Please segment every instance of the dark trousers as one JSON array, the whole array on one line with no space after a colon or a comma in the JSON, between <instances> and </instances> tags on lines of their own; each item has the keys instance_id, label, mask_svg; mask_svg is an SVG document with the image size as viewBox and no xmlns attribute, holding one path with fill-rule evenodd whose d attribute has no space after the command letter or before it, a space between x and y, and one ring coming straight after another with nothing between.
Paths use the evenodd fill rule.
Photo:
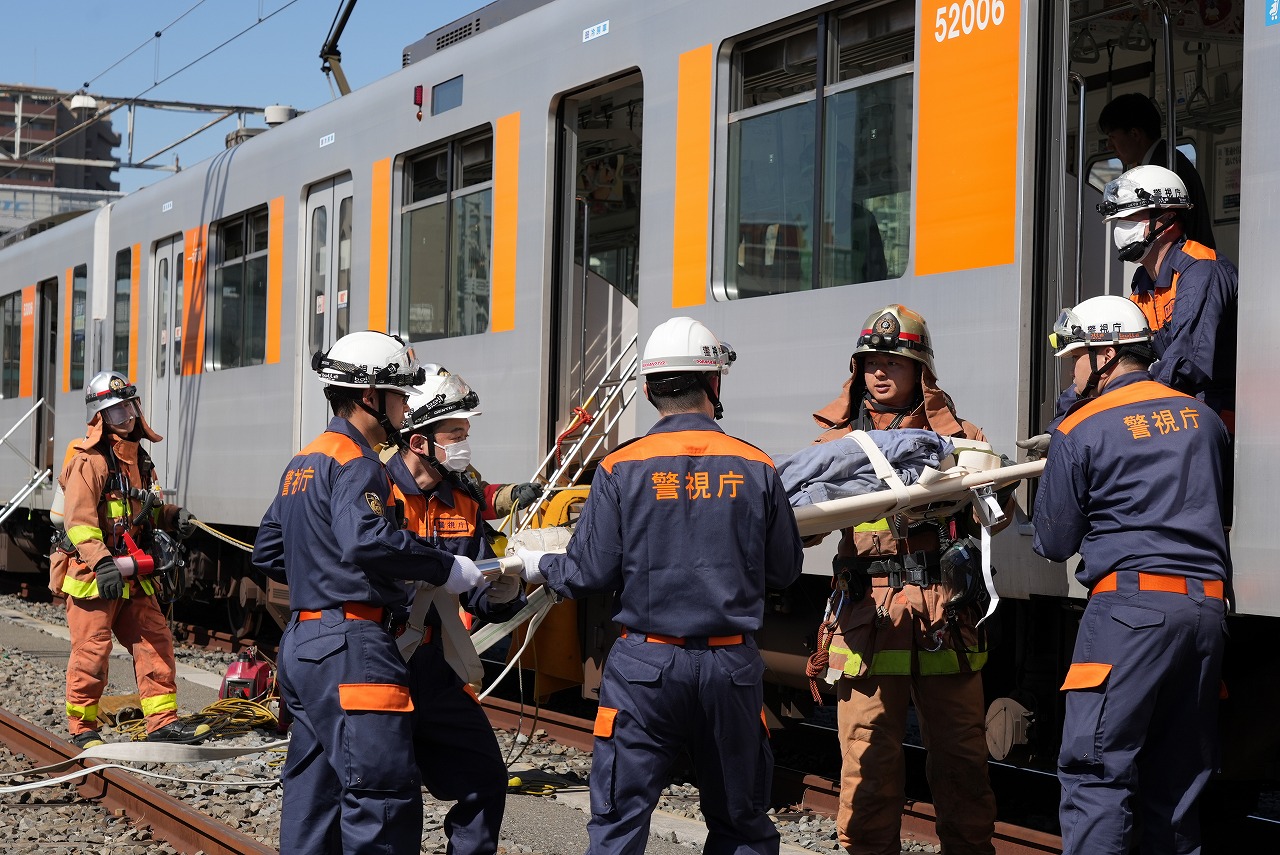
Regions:
<instances>
[{"instance_id":1,"label":"dark trousers","mask_svg":"<svg viewBox=\"0 0 1280 855\"><path fill-rule=\"evenodd\" d=\"M602 681L590 780L592 816L588 825L590 855L618 855L645 851L651 817L678 751L687 748L693 760L708 834L703 850L708 855L757 853L777 855L780 835L767 815L774 762L762 719L764 665L753 642L730 646L696 649L643 641L642 633L617 640L609 654Z\"/></svg>"},{"instance_id":2,"label":"dark trousers","mask_svg":"<svg viewBox=\"0 0 1280 855\"><path fill-rule=\"evenodd\" d=\"M288 756L282 773L283 793L280 841L281 855L296 853L361 853L419 853L422 833L422 799L419 772L414 760L410 712L370 709L397 687L408 687L408 670L390 635L377 624L362 620L344 620L341 610L326 610L320 620L292 621L282 639L279 659L281 696L292 718ZM370 687L362 699L361 687Z\"/></svg>"},{"instance_id":3,"label":"dark trousers","mask_svg":"<svg viewBox=\"0 0 1280 855\"><path fill-rule=\"evenodd\" d=\"M410 684L414 705L412 717L414 755L424 783L435 799L457 802L449 809L444 821L450 855L479 855L496 852L504 812L508 776L496 737L482 708L446 661L438 644L421 645L409 661Z\"/></svg>"},{"instance_id":4,"label":"dark trousers","mask_svg":"<svg viewBox=\"0 0 1280 855\"><path fill-rule=\"evenodd\" d=\"M1216 731L1225 612L1223 600L1205 597L1199 581L1188 580L1188 594L1136 590L1136 573L1120 573L1117 591L1097 594L1088 601L1076 642L1073 662L1112 666L1090 669L1099 685L1072 689L1066 692L1066 713L1059 765L1062 799L1060 811L1064 855L1128 855L1136 813L1141 819L1141 853L1200 853L1200 835L1197 802L1217 759Z\"/></svg>"}]
</instances>

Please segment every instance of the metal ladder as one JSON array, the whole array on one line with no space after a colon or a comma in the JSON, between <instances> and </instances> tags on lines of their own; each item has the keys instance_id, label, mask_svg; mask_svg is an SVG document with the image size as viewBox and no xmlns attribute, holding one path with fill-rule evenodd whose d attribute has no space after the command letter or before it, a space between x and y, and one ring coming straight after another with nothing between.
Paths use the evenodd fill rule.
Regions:
<instances>
[{"instance_id":1,"label":"metal ladder","mask_svg":"<svg viewBox=\"0 0 1280 855\"><path fill-rule=\"evenodd\" d=\"M33 474L30 480L18 490L0 511L0 524L7 520L12 513L21 507L22 503L46 481L52 477L51 467L42 469L38 466L21 450L9 441L10 437L44 404L45 398L40 398L0 440L0 444L6 445L28 465L33 469Z\"/></svg>"},{"instance_id":2,"label":"metal ladder","mask_svg":"<svg viewBox=\"0 0 1280 855\"><path fill-rule=\"evenodd\" d=\"M546 485L542 498L535 504L523 511L513 534L527 528L553 492L576 487L594 456L634 399L639 387L631 383L635 377L639 362L638 335L633 335L604 371L604 376L587 397L580 409L586 412L599 397L598 408L581 424L572 428L579 431L569 449L556 458L560 445L572 431L568 431L549 451L535 470L535 481L555 462L555 469L543 479Z\"/></svg>"}]
</instances>

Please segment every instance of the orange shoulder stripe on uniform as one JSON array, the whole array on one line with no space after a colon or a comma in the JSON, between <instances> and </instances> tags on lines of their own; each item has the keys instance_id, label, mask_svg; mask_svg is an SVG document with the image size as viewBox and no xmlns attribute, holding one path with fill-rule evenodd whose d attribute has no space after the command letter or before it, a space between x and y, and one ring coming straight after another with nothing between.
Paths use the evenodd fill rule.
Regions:
<instances>
[{"instance_id":1,"label":"orange shoulder stripe on uniform","mask_svg":"<svg viewBox=\"0 0 1280 855\"><path fill-rule=\"evenodd\" d=\"M658 457L693 456L735 456L763 463L773 468L774 463L768 455L748 443L717 431L679 431L648 435L617 450L606 457L600 465L607 471L612 472L612 467L619 462L643 460Z\"/></svg>"},{"instance_id":2,"label":"orange shoulder stripe on uniform","mask_svg":"<svg viewBox=\"0 0 1280 855\"><path fill-rule=\"evenodd\" d=\"M1216 260L1217 256L1216 251L1202 244L1188 239L1181 248L1184 253L1194 258L1204 260Z\"/></svg>"},{"instance_id":3,"label":"orange shoulder stripe on uniform","mask_svg":"<svg viewBox=\"0 0 1280 855\"><path fill-rule=\"evenodd\" d=\"M336 432L326 431L314 440L299 452L299 456L311 454L323 454L332 458L342 465L363 455L363 451L359 445L349 437Z\"/></svg>"},{"instance_id":4,"label":"orange shoulder stripe on uniform","mask_svg":"<svg viewBox=\"0 0 1280 855\"><path fill-rule=\"evenodd\" d=\"M1100 412L1149 400L1172 397L1192 398L1190 396L1153 381L1142 381L1112 392L1106 393L1070 413L1056 429L1065 435L1087 418Z\"/></svg>"}]
</instances>

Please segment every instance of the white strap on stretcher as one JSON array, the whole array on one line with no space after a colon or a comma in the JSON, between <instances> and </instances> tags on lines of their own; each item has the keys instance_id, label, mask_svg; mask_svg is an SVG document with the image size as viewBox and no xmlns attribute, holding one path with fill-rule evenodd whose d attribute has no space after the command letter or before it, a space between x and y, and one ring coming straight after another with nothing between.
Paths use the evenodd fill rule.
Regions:
<instances>
[{"instance_id":1,"label":"white strap on stretcher","mask_svg":"<svg viewBox=\"0 0 1280 855\"><path fill-rule=\"evenodd\" d=\"M854 430L847 436L858 443L872 464L875 474L885 483L894 496L896 504L885 516L891 515L911 506L912 498L906 486L882 452L865 430Z\"/></svg>"}]
</instances>

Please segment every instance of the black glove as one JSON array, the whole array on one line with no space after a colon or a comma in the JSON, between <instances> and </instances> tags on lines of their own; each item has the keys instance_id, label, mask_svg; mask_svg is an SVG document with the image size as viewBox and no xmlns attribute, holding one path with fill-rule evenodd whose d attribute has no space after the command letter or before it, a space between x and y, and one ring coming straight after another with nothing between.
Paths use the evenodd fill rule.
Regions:
<instances>
[{"instance_id":1,"label":"black glove","mask_svg":"<svg viewBox=\"0 0 1280 855\"><path fill-rule=\"evenodd\" d=\"M179 508L176 516L175 531L180 538L184 540L190 537L195 532L196 528L192 521L193 517L190 511L184 508Z\"/></svg>"},{"instance_id":2,"label":"black glove","mask_svg":"<svg viewBox=\"0 0 1280 855\"><path fill-rule=\"evenodd\" d=\"M521 509L530 507L536 504L543 494L543 486L537 483L531 482L514 485L512 491L512 498L514 506Z\"/></svg>"},{"instance_id":3,"label":"black glove","mask_svg":"<svg viewBox=\"0 0 1280 855\"><path fill-rule=\"evenodd\" d=\"M94 571L97 578L98 593L103 600L117 600L123 595L124 583L121 574L113 558L105 558L95 566Z\"/></svg>"}]
</instances>

